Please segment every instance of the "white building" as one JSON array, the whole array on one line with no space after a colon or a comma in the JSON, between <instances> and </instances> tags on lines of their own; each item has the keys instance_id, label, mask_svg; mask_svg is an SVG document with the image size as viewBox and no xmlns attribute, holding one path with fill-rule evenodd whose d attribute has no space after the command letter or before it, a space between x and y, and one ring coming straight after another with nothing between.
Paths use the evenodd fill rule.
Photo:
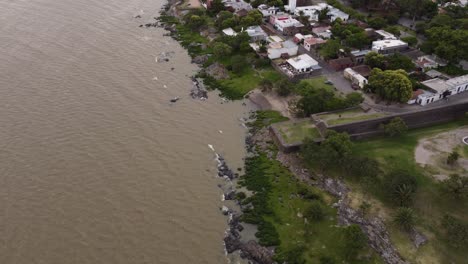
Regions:
<instances>
[{"instance_id":1,"label":"white building","mask_svg":"<svg viewBox=\"0 0 468 264\"><path fill-rule=\"evenodd\" d=\"M445 81L441 79L437 78L425 81L420 83L429 88L430 92L426 92L423 94L418 96L417 103L423 105L425 105L437 101L446 97L460 93L468 90L468 74L463 76L456 77Z\"/></svg>"},{"instance_id":2,"label":"white building","mask_svg":"<svg viewBox=\"0 0 468 264\"><path fill-rule=\"evenodd\" d=\"M276 19L274 23L274 27L278 30L282 32L284 32L286 28L295 27L303 27L304 25L294 18L288 17L289 18L281 19Z\"/></svg>"},{"instance_id":3,"label":"white building","mask_svg":"<svg viewBox=\"0 0 468 264\"><path fill-rule=\"evenodd\" d=\"M425 69L431 69L436 68L440 66L446 66L447 64L447 62L441 59L436 56L432 55L426 55L424 56L418 57L414 64L418 65L420 68Z\"/></svg>"},{"instance_id":4,"label":"white building","mask_svg":"<svg viewBox=\"0 0 468 264\"><path fill-rule=\"evenodd\" d=\"M343 21L347 21L349 19L349 15L338 9L332 6L325 3L318 3L320 4L309 6L305 6L297 7L293 10L288 10L292 13L297 16L303 15L309 17L309 21L318 21L319 19L319 12L325 9L328 8L329 12L328 10L327 16L330 20L332 22L339 18Z\"/></svg>"},{"instance_id":5,"label":"white building","mask_svg":"<svg viewBox=\"0 0 468 264\"><path fill-rule=\"evenodd\" d=\"M253 42L257 42L261 41L266 40L268 36L260 26L251 26L246 29L247 34L250 36L250 40Z\"/></svg>"},{"instance_id":6,"label":"white building","mask_svg":"<svg viewBox=\"0 0 468 264\"><path fill-rule=\"evenodd\" d=\"M397 39L396 36L384 30L375 30L374 32L381 37L380 38L380 39L387 40L395 40Z\"/></svg>"},{"instance_id":7,"label":"white building","mask_svg":"<svg viewBox=\"0 0 468 264\"><path fill-rule=\"evenodd\" d=\"M393 39L388 39L390 40L381 40L372 42L372 51L374 51L384 55L391 54L404 50L408 48L408 44L407 43L397 39L391 40Z\"/></svg>"},{"instance_id":8,"label":"white building","mask_svg":"<svg viewBox=\"0 0 468 264\"><path fill-rule=\"evenodd\" d=\"M267 50L269 59L275 59L279 58L283 55L286 55L290 57L292 56L296 56L298 52L298 45L291 40L286 40L288 41L280 42L274 42L269 44Z\"/></svg>"},{"instance_id":9,"label":"white building","mask_svg":"<svg viewBox=\"0 0 468 264\"><path fill-rule=\"evenodd\" d=\"M275 14L279 11L279 8L272 6L274 7L267 6L269 5L262 4L260 5L259 5L257 9L262 13L263 17L268 17Z\"/></svg>"},{"instance_id":10,"label":"white building","mask_svg":"<svg viewBox=\"0 0 468 264\"><path fill-rule=\"evenodd\" d=\"M223 29L222 31L224 35L229 36L235 36L238 34L231 28L225 28L227 29Z\"/></svg>"},{"instance_id":11,"label":"white building","mask_svg":"<svg viewBox=\"0 0 468 264\"><path fill-rule=\"evenodd\" d=\"M352 84L359 86L362 90L364 87L368 82L368 80L363 76L357 72L350 68L346 68L343 73L344 77L350 80Z\"/></svg>"},{"instance_id":12,"label":"white building","mask_svg":"<svg viewBox=\"0 0 468 264\"><path fill-rule=\"evenodd\" d=\"M295 0L289 0L288 3L289 4L284 6L285 8L285 10L290 11L288 12L294 13L297 5L297 1Z\"/></svg>"},{"instance_id":13,"label":"white building","mask_svg":"<svg viewBox=\"0 0 468 264\"><path fill-rule=\"evenodd\" d=\"M294 73L298 74L299 73L303 73L310 72L316 69L319 69L320 67L317 61L313 59L313 58L306 54L302 54L302 55L292 58L288 59L287 62L294 70Z\"/></svg>"},{"instance_id":14,"label":"white building","mask_svg":"<svg viewBox=\"0 0 468 264\"><path fill-rule=\"evenodd\" d=\"M327 42L327 41L321 38L320 38L309 37L305 39L303 44L304 48L308 51L310 51Z\"/></svg>"}]
</instances>

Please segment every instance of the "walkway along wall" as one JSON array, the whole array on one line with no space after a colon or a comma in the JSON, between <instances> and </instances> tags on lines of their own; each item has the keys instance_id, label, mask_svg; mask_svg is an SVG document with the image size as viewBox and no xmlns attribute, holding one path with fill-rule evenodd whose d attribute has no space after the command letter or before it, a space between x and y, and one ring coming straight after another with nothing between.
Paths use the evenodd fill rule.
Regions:
<instances>
[{"instance_id":1,"label":"walkway along wall","mask_svg":"<svg viewBox=\"0 0 468 264\"><path fill-rule=\"evenodd\" d=\"M322 120L315 124L321 134L328 129L340 132L345 132L349 134L351 138L355 140L368 138L374 136L383 135L383 131L380 126L387 123L392 119L396 117L402 118L410 129L421 128L448 122L463 118L467 118L466 114L468 111L468 102L465 102L456 104L438 107L391 115L379 118L332 126L327 126ZM302 143L298 142L293 144L288 144L284 142L280 133L274 124L269 128L273 139L281 151L290 152L299 150ZM317 142L319 142L324 139L316 138Z\"/></svg>"},{"instance_id":2,"label":"walkway along wall","mask_svg":"<svg viewBox=\"0 0 468 264\"><path fill-rule=\"evenodd\" d=\"M379 126L388 122L392 119L396 117L402 118L410 129L425 127L448 122L465 117L465 113L468 112L468 102L465 102L452 105L436 107L435 108L425 109L405 113L401 113L375 119L366 120L357 122L333 126L329 126L328 129L334 130L338 132L346 132L354 139L362 139L383 134L383 130Z\"/></svg>"}]
</instances>

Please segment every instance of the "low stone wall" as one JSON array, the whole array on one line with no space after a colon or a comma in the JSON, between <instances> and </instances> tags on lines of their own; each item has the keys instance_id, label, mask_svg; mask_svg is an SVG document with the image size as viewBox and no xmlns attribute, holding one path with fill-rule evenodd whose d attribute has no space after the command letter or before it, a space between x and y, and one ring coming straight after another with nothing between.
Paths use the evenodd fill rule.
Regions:
<instances>
[{"instance_id":1,"label":"low stone wall","mask_svg":"<svg viewBox=\"0 0 468 264\"><path fill-rule=\"evenodd\" d=\"M401 113L379 118L345 124L330 126L327 128L339 132L346 132L354 139L362 139L383 134L383 132L379 125L387 123L392 119L396 117L402 118L410 129L425 127L448 122L461 118L463 118L468 110L468 102L461 103L452 105L436 107L437 108L424 109L406 113Z\"/></svg>"},{"instance_id":2,"label":"low stone wall","mask_svg":"<svg viewBox=\"0 0 468 264\"><path fill-rule=\"evenodd\" d=\"M287 153L293 152L299 150L301 145L302 145L302 142L288 143L285 142L280 132L275 124L273 124L269 126L269 131L271 136L275 143L282 152ZM280 122L283 124L287 122L293 122L291 121Z\"/></svg>"},{"instance_id":3,"label":"low stone wall","mask_svg":"<svg viewBox=\"0 0 468 264\"><path fill-rule=\"evenodd\" d=\"M383 131L380 127L381 125L387 123L392 119L396 117L402 118L410 129L421 128L448 122L463 118L468 111L468 102L465 102L456 104L414 111L405 113L401 113L374 119L366 120L345 124L331 126L327 126L325 122L318 120L312 116L311 122L314 122L316 127L322 136L327 129L333 130L339 132L345 132L349 134L352 139L356 140L363 139L384 134ZM302 142L291 144L284 142L282 136L274 124L270 128L270 132L275 142L278 146L280 150L286 152L286 153L299 150Z\"/></svg>"}]
</instances>

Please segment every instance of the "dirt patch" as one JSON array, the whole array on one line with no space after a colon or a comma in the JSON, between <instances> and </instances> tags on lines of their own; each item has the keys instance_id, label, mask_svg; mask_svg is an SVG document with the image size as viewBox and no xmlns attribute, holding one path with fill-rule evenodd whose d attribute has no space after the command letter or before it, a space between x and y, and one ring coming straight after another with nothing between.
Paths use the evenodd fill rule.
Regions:
<instances>
[{"instance_id":1,"label":"dirt patch","mask_svg":"<svg viewBox=\"0 0 468 264\"><path fill-rule=\"evenodd\" d=\"M249 94L249 99L259 107L263 110L274 110L280 112L283 116L287 117L291 120L295 118L293 114L289 109L289 102L295 98L295 96L282 97L277 95L275 92L261 92L260 90L256 89Z\"/></svg>"},{"instance_id":2,"label":"dirt patch","mask_svg":"<svg viewBox=\"0 0 468 264\"><path fill-rule=\"evenodd\" d=\"M464 149L466 145L461 140L468 135L468 127L463 127L451 131L420 139L415 150L415 161L419 164L429 169L429 170L436 179L441 180L447 178L449 174L456 173L466 173L468 170L468 159ZM453 150L457 150L460 155L460 157L455 165L451 166L446 164L446 160L448 156Z\"/></svg>"}]
</instances>

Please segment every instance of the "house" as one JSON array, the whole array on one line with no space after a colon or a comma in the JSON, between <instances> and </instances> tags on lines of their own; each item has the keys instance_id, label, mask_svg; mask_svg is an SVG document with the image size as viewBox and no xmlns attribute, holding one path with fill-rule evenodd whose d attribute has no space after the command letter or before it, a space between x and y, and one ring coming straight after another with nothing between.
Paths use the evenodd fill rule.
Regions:
<instances>
[{"instance_id":1,"label":"house","mask_svg":"<svg viewBox=\"0 0 468 264\"><path fill-rule=\"evenodd\" d=\"M349 19L349 15L338 9L332 6L325 3L318 3L320 4L309 6L304 6L296 7L293 11L289 11L295 14L293 15L299 16L303 15L309 17L309 21L319 21L319 15L321 11L327 8L328 8L327 18L332 22L339 18L343 21L347 21Z\"/></svg>"},{"instance_id":2,"label":"house","mask_svg":"<svg viewBox=\"0 0 468 264\"><path fill-rule=\"evenodd\" d=\"M363 64L365 60L365 56L370 52L372 52L369 50L355 50L350 52L350 56L354 63L357 64Z\"/></svg>"},{"instance_id":3,"label":"house","mask_svg":"<svg viewBox=\"0 0 468 264\"><path fill-rule=\"evenodd\" d=\"M350 80L353 86L356 86L362 89L364 88L364 87L368 82L368 80L363 76L351 68L346 68L343 73L344 77Z\"/></svg>"},{"instance_id":4,"label":"house","mask_svg":"<svg viewBox=\"0 0 468 264\"><path fill-rule=\"evenodd\" d=\"M396 36L384 30L375 30L374 32L378 37L378 39L383 40L395 40L397 39Z\"/></svg>"},{"instance_id":5,"label":"house","mask_svg":"<svg viewBox=\"0 0 468 264\"><path fill-rule=\"evenodd\" d=\"M250 26L245 30L246 32L250 37L250 41L255 42L264 41L266 40L268 36L263 30L260 26Z\"/></svg>"},{"instance_id":6,"label":"house","mask_svg":"<svg viewBox=\"0 0 468 264\"><path fill-rule=\"evenodd\" d=\"M419 96L425 93L425 91L421 89L417 89L419 90L413 91L412 96L408 101L407 104L415 104L417 101Z\"/></svg>"},{"instance_id":7,"label":"house","mask_svg":"<svg viewBox=\"0 0 468 264\"><path fill-rule=\"evenodd\" d=\"M462 92L468 90L468 75L456 77L448 80L445 80L438 78L431 79L420 83L429 89L428 91L418 97L417 103L421 105L425 105L434 102L452 95L454 95Z\"/></svg>"},{"instance_id":8,"label":"house","mask_svg":"<svg viewBox=\"0 0 468 264\"><path fill-rule=\"evenodd\" d=\"M269 35L271 36L268 36L266 40L267 40L268 43L281 42L285 41L284 40L278 36L274 35Z\"/></svg>"},{"instance_id":9,"label":"house","mask_svg":"<svg viewBox=\"0 0 468 264\"><path fill-rule=\"evenodd\" d=\"M303 54L296 57L288 59L287 62L292 68L294 73L303 73L312 71L320 68L318 62L308 55L307 54Z\"/></svg>"},{"instance_id":10,"label":"house","mask_svg":"<svg viewBox=\"0 0 468 264\"><path fill-rule=\"evenodd\" d=\"M329 61L328 63L333 69L337 71L343 70L346 68L354 66L352 60L348 57L344 57L342 58L334 59Z\"/></svg>"},{"instance_id":11,"label":"house","mask_svg":"<svg viewBox=\"0 0 468 264\"><path fill-rule=\"evenodd\" d=\"M331 32L331 27L329 26L318 26L320 27L315 27L312 29L312 33L318 37L322 38L323 39L327 39L331 38L332 33Z\"/></svg>"},{"instance_id":12,"label":"house","mask_svg":"<svg viewBox=\"0 0 468 264\"><path fill-rule=\"evenodd\" d=\"M298 33L294 35L293 41L296 43L300 43L305 39L310 38L313 36L309 34L310 35L304 35L300 33Z\"/></svg>"},{"instance_id":13,"label":"house","mask_svg":"<svg viewBox=\"0 0 468 264\"><path fill-rule=\"evenodd\" d=\"M224 35L229 36L235 36L238 34L231 28L225 28L227 29L223 29L222 31Z\"/></svg>"},{"instance_id":14,"label":"house","mask_svg":"<svg viewBox=\"0 0 468 264\"><path fill-rule=\"evenodd\" d=\"M431 69L436 68L440 66L446 66L447 64L447 62L441 59L434 55L426 55L418 57L415 63L419 68L424 69Z\"/></svg>"},{"instance_id":15,"label":"house","mask_svg":"<svg viewBox=\"0 0 468 264\"><path fill-rule=\"evenodd\" d=\"M321 38L310 37L305 39L303 44L304 48L308 51L311 51L311 49L315 49L321 45L327 42L327 40L324 40Z\"/></svg>"},{"instance_id":16,"label":"house","mask_svg":"<svg viewBox=\"0 0 468 264\"><path fill-rule=\"evenodd\" d=\"M428 71L424 73L424 74L430 78L436 78L445 79L449 79L449 77L447 77L442 73L436 70L432 69Z\"/></svg>"},{"instance_id":17,"label":"house","mask_svg":"<svg viewBox=\"0 0 468 264\"><path fill-rule=\"evenodd\" d=\"M400 40L395 39L393 40L389 39L391 40L381 40L372 42L372 51L374 51L384 55L392 54L408 49L408 45L407 43Z\"/></svg>"},{"instance_id":18,"label":"house","mask_svg":"<svg viewBox=\"0 0 468 264\"><path fill-rule=\"evenodd\" d=\"M276 59L278 58L288 56L286 57L296 56L298 52L298 45L291 40L286 40L288 41L277 42L273 42L268 45L267 54L268 52L268 58L271 59Z\"/></svg>"},{"instance_id":19,"label":"house","mask_svg":"<svg viewBox=\"0 0 468 264\"><path fill-rule=\"evenodd\" d=\"M271 16L271 15L275 15L279 10L279 8L272 6L274 7L271 7L265 4L262 4L257 7L257 8L262 14L264 18Z\"/></svg>"},{"instance_id":20,"label":"house","mask_svg":"<svg viewBox=\"0 0 468 264\"><path fill-rule=\"evenodd\" d=\"M281 32L286 35L293 35L301 31L304 27L304 25L297 20L289 16L285 16L283 15L277 16L274 15L270 16L270 24L273 20L273 23L272 23L275 28Z\"/></svg>"},{"instance_id":21,"label":"house","mask_svg":"<svg viewBox=\"0 0 468 264\"><path fill-rule=\"evenodd\" d=\"M291 58L284 62L281 62L274 67L287 76L288 78L295 79L310 77L310 75L316 71L321 69L317 61L313 59L313 58L306 54L301 55L293 58Z\"/></svg>"},{"instance_id":22,"label":"house","mask_svg":"<svg viewBox=\"0 0 468 264\"><path fill-rule=\"evenodd\" d=\"M222 0L222 2L226 8L228 10L235 13L240 11L244 9L244 10L249 11L253 9L252 6L248 3L247 3L242 0Z\"/></svg>"}]
</instances>

